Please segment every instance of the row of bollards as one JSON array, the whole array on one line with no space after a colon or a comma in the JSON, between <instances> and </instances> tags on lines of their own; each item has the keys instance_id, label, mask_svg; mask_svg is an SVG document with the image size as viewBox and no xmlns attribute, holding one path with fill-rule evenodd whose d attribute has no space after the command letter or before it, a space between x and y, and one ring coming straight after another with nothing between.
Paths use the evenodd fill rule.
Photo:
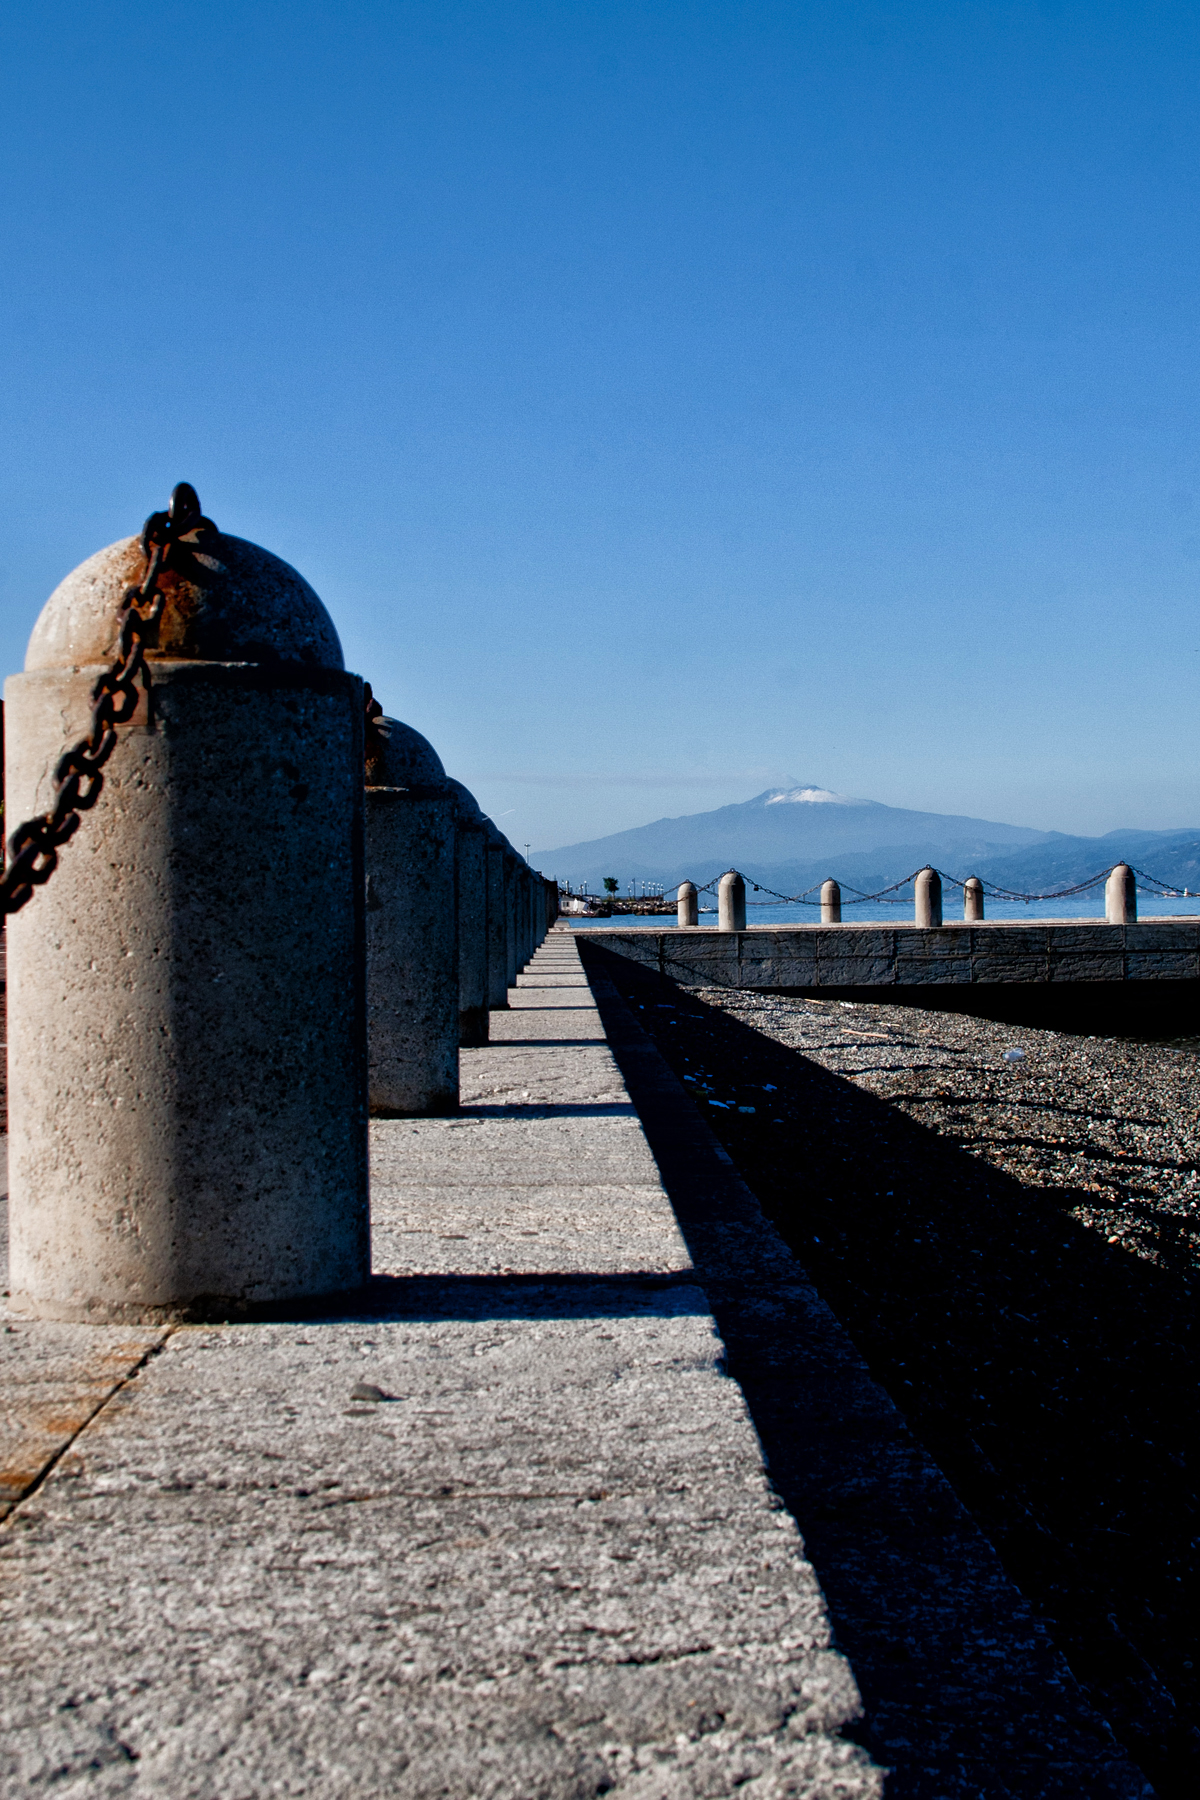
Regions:
<instances>
[{"instance_id":1,"label":"row of bollards","mask_svg":"<svg viewBox=\"0 0 1200 1800\"><path fill-rule=\"evenodd\" d=\"M1105 922L1120 925L1137 921L1136 877L1128 864L1116 864L1107 878L1105 893ZM937 928L943 925L942 883L938 871L929 865L914 878L914 922L918 927ZM718 930L743 932L746 928L746 894L744 878L735 871L728 871L718 882ZM842 922L841 888L835 879L827 879L820 888L820 924L835 925ZM698 891L694 883L685 880L678 889L677 920L679 927L698 926ZM984 921L984 889L979 877L971 876L963 884L964 922Z\"/></svg>"},{"instance_id":2,"label":"row of bollards","mask_svg":"<svg viewBox=\"0 0 1200 1800\"><path fill-rule=\"evenodd\" d=\"M557 887L530 868L461 783L449 778L429 740L399 720L377 718L367 760L365 857L368 1081L369 1110L376 1116L426 1116L455 1111L459 1095L459 1050L487 1043L489 1010L507 1006L507 991L533 955L557 913Z\"/></svg>"},{"instance_id":3,"label":"row of bollards","mask_svg":"<svg viewBox=\"0 0 1200 1800\"><path fill-rule=\"evenodd\" d=\"M201 520L173 539L159 569L141 539L127 539L90 558L55 590L33 630L24 671L6 684L8 824L53 812L67 779L79 818L68 841L47 856L31 900L8 921L10 1274L13 1310L25 1316L101 1322L237 1316L256 1306L357 1287L369 1274L367 1115L450 1112L457 1106L459 1046L486 1043L488 1009L499 1007L556 915L557 889L532 870L417 732L393 720L374 720L364 740L364 682L345 671L335 627L313 589L282 560ZM145 647L148 682L126 680L131 702L96 725L93 699L124 657L117 626L131 598L162 603ZM104 756L80 749L64 778L63 750L89 733Z\"/></svg>"}]
</instances>

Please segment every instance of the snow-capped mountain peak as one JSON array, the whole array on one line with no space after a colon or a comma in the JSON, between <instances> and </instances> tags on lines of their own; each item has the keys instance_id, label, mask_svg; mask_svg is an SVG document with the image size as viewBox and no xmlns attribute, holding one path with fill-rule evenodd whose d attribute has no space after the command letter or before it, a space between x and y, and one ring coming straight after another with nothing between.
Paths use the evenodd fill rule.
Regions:
<instances>
[{"instance_id":1,"label":"snow-capped mountain peak","mask_svg":"<svg viewBox=\"0 0 1200 1800\"><path fill-rule=\"evenodd\" d=\"M841 794L816 786L805 785L770 793L766 799L766 805L799 803L808 804L832 804L850 806L870 805L870 802Z\"/></svg>"}]
</instances>

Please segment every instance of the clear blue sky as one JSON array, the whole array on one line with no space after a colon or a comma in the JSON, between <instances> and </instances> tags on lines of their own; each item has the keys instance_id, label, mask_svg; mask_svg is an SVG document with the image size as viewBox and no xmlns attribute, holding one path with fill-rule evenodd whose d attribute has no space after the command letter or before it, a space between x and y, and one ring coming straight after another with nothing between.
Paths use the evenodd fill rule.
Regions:
<instances>
[{"instance_id":1,"label":"clear blue sky","mask_svg":"<svg viewBox=\"0 0 1200 1800\"><path fill-rule=\"evenodd\" d=\"M0 576L5 667L16 669L42 599L77 560L136 527L180 477L193 480L218 524L282 553L312 580L385 706L424 730L516 842L546 848L668 814L704 810L791 777L890 802L1071 830L1200 824L1200 230L1200 8L1169 4L583 4L104 4L8 7L0 28L3 345Z\"/></svg>"}]
</instances>

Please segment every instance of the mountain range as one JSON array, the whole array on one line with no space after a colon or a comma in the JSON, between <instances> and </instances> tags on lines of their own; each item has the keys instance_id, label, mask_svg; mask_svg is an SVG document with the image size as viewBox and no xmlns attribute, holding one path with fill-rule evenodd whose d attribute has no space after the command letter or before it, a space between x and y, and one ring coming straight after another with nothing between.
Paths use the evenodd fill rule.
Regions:
<instances>
[{"instance_id":1,"label":"mountain range","mask_svg":"<svg viewBox=\"0 0 1200 1800\"><path fill-rule=\"evenodd\" d=\"M1200 827L1169 831L1117 830L1100 837L1079 837L973 818L910 810L839 794L813 783L765 791L748 801L697 814L668 818L595 840L539 852L531 859L546 875L599 892L605 876L616 876L623 892L635 881L675 886L686 878L702 885L733 866L753 882L785 894L796 894L830 876L859 891L872 892L929 863L961 878L971 874L1019 892L1043 892L1080 882L1122 858L1173 886L1200 888Z\"/></svg>"}]
</instances>

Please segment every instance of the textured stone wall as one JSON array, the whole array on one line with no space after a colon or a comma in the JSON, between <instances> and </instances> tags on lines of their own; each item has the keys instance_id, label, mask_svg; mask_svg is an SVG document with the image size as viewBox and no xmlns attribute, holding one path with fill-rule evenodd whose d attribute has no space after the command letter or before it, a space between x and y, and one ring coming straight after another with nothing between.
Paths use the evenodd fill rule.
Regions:
<instances>
[{"instance_id":1,"label":"textured stone wall","mask_svg":"<svg viewBox=\"0 0 1200 1800\"><path fill-rule=\"evenodd\" d=\"M1200 978L1200 919L1148 921L1124 926L1086 923L997 923L952 924L937 928L867 925L760 927L739 933L708 928L669 931L588 929L588 941L659 971L684 985L747 988L863 987L1189 980Z\"/></svg>"}]
</instances>

